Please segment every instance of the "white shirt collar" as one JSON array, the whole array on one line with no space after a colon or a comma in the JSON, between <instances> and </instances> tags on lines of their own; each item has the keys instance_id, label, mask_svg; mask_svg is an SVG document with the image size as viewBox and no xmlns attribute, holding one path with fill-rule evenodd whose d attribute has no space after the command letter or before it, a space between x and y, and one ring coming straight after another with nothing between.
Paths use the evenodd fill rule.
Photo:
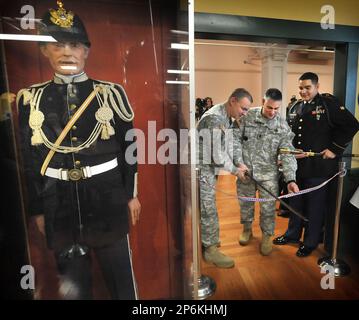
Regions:
<instances>
[{"instance_id":1,"label":"white shirt collar","mask_svg":"<svg viewBox=\"0 0 359 320\"><path fill-rule=\"evenodd\" d=\"M76 75L63 75L56 73L55 72L54 79L54 83L59 84L65 84L81 82L86 81L88 78L87 74L84 72L81 73Z\"/></svg>"}]
</instances>

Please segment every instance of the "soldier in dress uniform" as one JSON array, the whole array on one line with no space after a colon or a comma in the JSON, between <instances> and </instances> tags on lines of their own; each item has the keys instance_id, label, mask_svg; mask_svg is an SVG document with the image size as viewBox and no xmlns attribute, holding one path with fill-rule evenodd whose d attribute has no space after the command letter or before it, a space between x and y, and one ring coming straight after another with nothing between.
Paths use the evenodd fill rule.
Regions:
<instances>
[{"instance_id":1,"label":"soldier in dress uniform","mask_svg":"<svg viewBox=\"0 0 359 320\"><path fill-rule=\"evenodd\" d=\"M35 216L40 229L44 226L48 247L53 250L57 263L60 281L59 290L63 299L92 299L91 249L95 254L112 299L136 299L137 295L128 237L130 214L133 225L139 220L140 204L137 198L137 163L131 164L124 158L127 147L131 142L125 140L126 132L133 127L134 114L124 89L118 84L90 79L84 71L86 59L89 53L90 43L85 27L77 14L66 10L59 0L57 10L51 9L45 13L39 28L39 34L51 36L58 41L39 44L41 51L48 59L54 71L53 79L44 83L33 85L19 92L17 98L21 139L21 147L28 198L28 211Z\"/></svg>"},{"instance_id":2,"label":"soldier in dress uniform","mask_svg":"<svg viewBox=\"0 0 359 320\"><path fill-rule=\"evenodd\" d=\"M282 93L278 89L272 88L267 90L263 99L263 106L250 109L246 116L242 118L239 128L240 149L238 162L246 167L255 180L257 181L273 194L278 195L279 191L278 184L279 170L278 163L279 149L284 148L293 149L292 142L294 135L291 131L285 119L281 118L278 113L282 99ZM269 255L272 250L272 242L271 237L274 233L275 221L275 198L273 201L260 203L261 208L260 213L260 225L262 232L262 239L259 252L263 255ZM240 200L241 216L241 224L243 224L243 231L239 240L240 245L247 245L252 237L252 223L254 219L254 202L249 202ZM297 164L294 155L287 154L281 156L282 166L282 171L288 192L295 192L299 191L298 187L295 182L295 175L297 168ZM269 194L256 185L252 180L240 174L240 178L237 182L237 194L241 196L251 197L255 197L258 189L261 198L272 198Z\"/></svg>"},{"instance_id":3,"label":"soldier in dress uniform","mask_svg":"<svg viewBox=\"0 0 359 320\"><path fill-rule=\"evenodd\" d=\"M199 152L200 181L201 225L201 239L204 249L204 259L220 268L229 268L234 266L234 260L230 257L226 256L218 250L219 238L219 225L215 197L215 187L219 169L227 171L238 177L241 168L234 162L235 156L234 152L238 151L238 146L234 145L238 142L238 139L230 139L231 134L225 134L239 129L233 125L249 110L250 105L253 101L252 97L248 91L242 88L238 88L233 92L225 103L219 104L214 106L203 115L198 124L197 128L199 135L199 144L198 148Z\"/></svg>"},{"instance_id":4,"label":"soldier in dress uniform","mask_svg":"<svg viewBox=\"0 0 359 320\"><path fill-rule=\"evenodd\" d=\"M295 148L302 149L303 151L321 153L321 157L309 157L305 152L297 156L298 168L296 177L299 188L304 189L319 185L332 176L338 171L338 164L339 158L356 133L359 129L359 123L351 113L332 95L319 93L318 76L314 73L306 72L299 79L299 92L302 99L297 101L290 109L288 115L288 121L295 135L293 142ZM291 205L306 215L309 220L305 226L301 219L294 215L290 216L287 230L285 234L272 240L275 245L282 245L290 242L298 243L301 237L303 227L305 228L304 239L296 253L298 257L308 256L318 245L326 212L328 208L328 185L316 191L290 199Z\"/></svg>"}]
</instances>

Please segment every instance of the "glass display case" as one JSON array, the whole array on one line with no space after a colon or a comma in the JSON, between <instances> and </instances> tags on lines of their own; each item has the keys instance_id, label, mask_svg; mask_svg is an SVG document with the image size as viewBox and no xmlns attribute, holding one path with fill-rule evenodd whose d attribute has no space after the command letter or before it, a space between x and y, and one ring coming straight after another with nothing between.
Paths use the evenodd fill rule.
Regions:
<instances>
[{"instance_id":1,"label":"glass display case","mask_svg":"<svg viewBox=\"0 0 359 320\"><path fill-rule=\"evenodd\" d=\"M187 132L195 126L191 77L193 66L193 44L189 40L192 29L188 2L159 0L27 1L14 0L1 6L1 140L2 182L5 186L0 235L4 287L3 296L21 299L114 299L118 298L159 299L192 299L196 290L195 233L196 223L192 218L196 202L195 171L191 156L194 146ZM117 295L116 281L116 273L124 273L134 280L127 287L135 293L129 296ZM127 266L119 266L116 261L127 255Z\"/></svg>"}]
</instances>

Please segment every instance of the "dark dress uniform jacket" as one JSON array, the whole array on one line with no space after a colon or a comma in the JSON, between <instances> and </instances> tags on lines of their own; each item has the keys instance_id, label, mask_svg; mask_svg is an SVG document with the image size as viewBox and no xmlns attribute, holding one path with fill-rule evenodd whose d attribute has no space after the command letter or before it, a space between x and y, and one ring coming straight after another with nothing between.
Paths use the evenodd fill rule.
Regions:
<instances>
[{"instance_id":1,"label":"dark dress uniform jacket","mask_svg":"<svg viewBox=\"0 0 359 320\"><path fill-rule=\"evenodd\" d=\"M359 123L351 113L339 103L335 97L328 94L317 94L312 101L306 104L301 99L289 109L288 117L288 121L295 135L293 142L294 147L305 151L320 152L325 149L329 149L339 157L345 149L359 129ZM320 178L330 177L338 171L338 157L334 159L324 159L321 157L317 156L300 159L298 159L298 163L297 178Z\"/></svg>"},{"instance_id":2,"label":"dark dress uniform jacket","mask_svg":"<svg viewBox=\"0 0 359 320\"><path fill-rule=\"evenodd\" d=\"M28 211L32 214L45 214L45 228L49 247L59 250L75 242L83 243L95 247L106 246L123 237L128 231L128 220L127 203L134 195L134 177L137 170L137 164L128 164L125 160L125 151L131 141L125 142L125 136L127 131L132 128L132 121L128 122L122 120L114 111L114 117L112 123L116 133L107 140L103 140L99 137L90 147L77 152L72 152L65 154L56 152L48 167L70 169L98 165L116 158L119 166L106 172L78 181L64 181L45 176L41 176L40 169L49 150L44 144L35 146L31 145L31 139L32 131L28 124L30 110L30 106L23 103L24 97L20 95L18 104L19 110L19 123L21 135L21 147L28 198ZM37 90L46 86L40 101L40 110L44 113L45 119L42 128L49 141L55 142L70 118L77 110L93 90L94 85L102 82L89 79L85 74L83 81L76 82L69 84L61 83L59 79L29 88ZM96 124L95 114L99 107L99 102L95 97L64 139L60 146L77 146L87 140ZM127 103L127 98L122 87L115 85L123 100ZM127 110L129 105L125 103Z\"/></svg>"}]
</instances>

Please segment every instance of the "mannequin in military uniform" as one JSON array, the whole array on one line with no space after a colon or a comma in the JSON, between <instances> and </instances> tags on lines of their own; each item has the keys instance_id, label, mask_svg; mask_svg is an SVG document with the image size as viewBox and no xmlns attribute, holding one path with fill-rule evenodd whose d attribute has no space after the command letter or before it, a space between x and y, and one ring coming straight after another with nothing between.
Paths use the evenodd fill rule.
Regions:
<instances>
[{"instance_id":1,"label":"mannequin in military uniform","mask_svg":"<svg viewBox=\"0 0 359 320\"><path fill-rule=\"evenodd\" d=\"M53 79L44 83L31 86L20 91L17 98L21 139L21 147L28 198L28 212L37 216L40 228L44 217L44 226L48 247L54 251L59 273L59 293L65 299L92 299L91 251L92 249L99 263L103 276L112 299L135 299L137 296L128 238L128 212L134 225L139 220L140 204L137 198L137 163L131 164L125 158L126 149L131 142L125 140L126 133L132 128L133 112L124 89L118 84L90 79L84 71L85 61L89 53L90 43L84 25L78 16L70 11L66 11L61 2L57 2L60 7L56 10L50 9L44 16L38 32L43 35L49 35L58 41L39 44L42 54L47 57L55 73Z\"/></svg>"},{"instance_id":2,"label":"mannequin in military uniform","mask_svg":"<svg viewBox=\"0 0 359 320\"><path fill-rule=\"evenodd\" d=\"M302 99L297 101L289 110L288 121L295 135L293 142L294 147L306 151L321 153L321 157L309 157L305 152L297 156L298 166L296 177L299 188L304 189L319 185L332 176L338 171L338 159L359 129L359 124L355 117L331 95L318 93L319 86L317 74L306 72L299 79L299 92ZM295 254L299 257L308 256L318 245L326 212L328 208L328 185L316 191L290 199L291 205L306 215L309 221L305 226L298 216L291 215L289 221L287 230L285 234L274 239L273 244L282 245L290 242L299 243L304 226L304 240Z\"/></svg>"}]
</instances>

